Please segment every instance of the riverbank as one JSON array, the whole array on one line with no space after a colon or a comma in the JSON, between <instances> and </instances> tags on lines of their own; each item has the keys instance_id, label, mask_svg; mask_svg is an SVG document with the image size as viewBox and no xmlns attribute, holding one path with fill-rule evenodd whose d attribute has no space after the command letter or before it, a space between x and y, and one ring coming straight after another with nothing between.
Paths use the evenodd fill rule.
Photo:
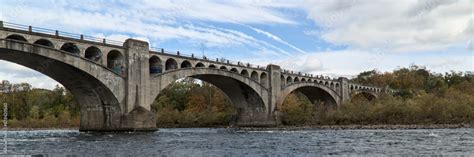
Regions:
<instances>
[{"instance_id":1,"label":"riverbank","mask_svg":"<svg viewBox=\"0 0 474 157\"><path fill-rule=\"evenodd\" d=\"M428 125L326 125L304 126L292 126L270 127L247 127L237 128L240 130L289 130L287 131L296 130L313 130L317 129L332 130L346 130L369 129L380 129L389 130L412 129L447 129L470 128L474 128L474 124L430 124Z\"/></svg>"},{"instance_id":2,"label":"riverbank","mask_svg":"<svg viewBox=\"0 0 474 157\"><path fill-rule=\"evenodd\" d=\"M349 130L369 129L372 130L376 129L389 130L412 129L449 129L470 128L474 128L474 124L432 124L422 125L416 124L418 125L323 125L301 126L289 126L267 127L242 127L220 126L178 126L180 127L174 126L161 126L158 128L231 128L241 130L250 130L254 131L267 130L285 130L289 131L300 130ZM6 130L11 131L21 131L42 130L79 130L79 127L69 127L65 128L49 127L37 128L20 127L16 128L4 128L0 129L2 131Z\"/></svg>"}]
</instances>

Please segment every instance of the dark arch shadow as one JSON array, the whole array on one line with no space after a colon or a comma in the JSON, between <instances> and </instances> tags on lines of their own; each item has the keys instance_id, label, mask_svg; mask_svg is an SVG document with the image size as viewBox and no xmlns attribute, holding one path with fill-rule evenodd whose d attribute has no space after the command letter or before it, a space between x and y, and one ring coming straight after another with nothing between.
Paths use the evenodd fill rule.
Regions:
<instances>
[{"instance_id":1,"label":"dark arch shadow","mask_svg":"<svg viewBox=\"0 0 474 157\"><path fill-rule=\"evenodd\" d=\"M3 60L24 66L39 72L55 80L61 84L72 93L80 105L81 111L81 117L80 130L84 131L93 130L113 130L113 128L120 128L121 112L120 103L110 89L99 80L98 80L93 76L82 70L60 61L42 56L35 53L14 50L10 49L0 48L0 59ZM34 51L41 51L35 48ZM58 50L50 50L54 52Z\"/></svg>"},{"instance_id":2,"label":"dark arch shadow","mask_svg":"<svg viewBox=\"0 0 474 157\"><path fill-rule=\"evenodd\" d=\"M267 124L263 124L264 122L268 122L267 117L266 111L268 106L266 106L264 100L258 92L253 88L246 83L253 82L252 86L257 86L264 89L259 83L254 81L249 78L242 76L226 70L214 69L192 68L194 69L181 69L164 73L161 75L156 76L156 80L166 80L171 82L162 82L160 88L161 90L165 88L175 81L185 77L189 77L201 80L213 85L221 91L229 99L231 103L237 110L237 117L238 125L249 125L251 122L253 126L257 120L263 121L261 125L269 125ZM168 76L174 76L174 79L163 79L158 77L165 77ZM156 93L156 95L151 95L155 99L158 97L159 93ZM203 72L194 73L188 72L191 71L195 72L200 70ZM237 77L239 78L232 78Z\"/></svg>"},{"instance_id":3,"label":"dark arch shadow","mask_svg":"<svg viewBox=\"0 0 474 157\"><path fill-rule=\"evenodd\" d=\"M35 40L34 44L40 45L52 48L54 48L54 44L50 41L46 39L40 39L36 41Z\"/></svg>"},{"instance_id":4,"label":"dark arch shadow","mask_svg":"<svg viewBox=\"0 0 474 157\"><path fill-rule=\"evenodd\" d=\"M10 36L6 37L6 39L15 40L17 41L28 42L27 39L26 40L23 36L14 34L12 35L8 35Z\"/></svg>"},{"instance_id":5,"label":"dark arch shadow","mask_svg":"<svg viewBox=\"0 0 474 157\"><path fill-rule=\"evenodd\" d=\"M366 92L360 92L356 93L356 94L352 96L351 101L364 100L364 99L370 101L375 100L377 98L374 94Z\"/></svg>"},{"instance_id":6,"label":"dark arch shadow","mask_svg":"<svg viewBox=\"0 0 474 157\"><path fill-rule=\"evenodd\" d=\"M336 106L337 105L337 101L326 91L320 88L312 86L305 86L296 89L292 92L299 92L306 96L311 103L315 103L320 102L324 103L326 105Z\"/></svg>"},{"instance_id":7,"label":"dark arch shadow","mask_svg":"<svg viewBox=\"0 0 474 157\"><path fill-rule=\"evenodd\" d=\"M71 43L66 43L62 45L60 49L61 50L77 55L81 54L80 53L80 51L79 48L75 45L77 44Z\"/></svg>"}]
</instances>

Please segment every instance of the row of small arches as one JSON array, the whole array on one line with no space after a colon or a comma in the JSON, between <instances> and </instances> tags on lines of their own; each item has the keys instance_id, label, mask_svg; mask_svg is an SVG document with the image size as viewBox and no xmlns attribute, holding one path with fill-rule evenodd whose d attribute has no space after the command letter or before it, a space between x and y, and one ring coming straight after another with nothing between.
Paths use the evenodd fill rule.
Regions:
<instances>
[{"instance_id":1,"label":"row of small arches","mask_svg":"<svg viewBox=\"0 0 474 157\"><path fill-rule=\"evenodd\" d=\"M190 68L206 68L219 69L228 71L239 74L245 77L248 77L262 84L266 85L268 81L268 76L264 71L260 74L256 71L249 72L248 70L244 69L243 68L240 72L237 68L233 68L229 69L225 66L221 66L219 67L213 64L211 64L207 66L203 63L199 62L197 63L193 66L190 61L185 60L178 64L176 60L172 58L168 58L165 62L164 66L162 60L157 56L153 56L149 58L150 74L159 74L165 72L163 71L168 71L177 69Z\"/></svg>"},{"instance_id":2,"label":"row of small arches","mask_svg":"<svg viewBox=\"0 0 474 157\"><path fill-rule=\"evenodd\" d=\"M107 53L107 67L111 69L115 72L121 74L123 73L124 67L123 62L124 64L124 57L122 53L120 51L116 50L112 50ZM85 52L83 57L94 62L100 63L102 59L102 51L98 48L94 46L91 46L87 48L86 47ZM60 50L79 56L81 51L80 50L76 44L71 42L65 42L60 48ZM38 45L39 45L51 48L55 48L54 44L50 40L44 39L39 39L32 43ZM27 39L20 35L18 35L14 34L14 35L7 36L6 39L14 40L18 41L27 42L29 43Z\"/></svg>"},{"instance_id":3,"label":"row of small arches","mask_svg":"<svg viewBox=\"0 0 474 157\"><path fill-rule=\"evenodd\" d=\"M381 89L368 87L363 86L351 85L350 88L350 90L368 90L374 92L379 92L383 91Z\"/></svg>"},{"instance_id":4,"label":"row of small arches","mask_svg":"<svg viewBox=\"0 0 474 157\"><path fill-rule=\"evenodd\" d=\"M329 81L317 80L315 78L315 80L303 78L296 77L292 78L293 77L289 76L285 78L285 76L281 75L281 83L282 85L286 85L298 82L311 82L323 85L329 87L333 89L336 89L340 87L340 84L336 82L337 83Z\"/></svg>"}]
</instances>

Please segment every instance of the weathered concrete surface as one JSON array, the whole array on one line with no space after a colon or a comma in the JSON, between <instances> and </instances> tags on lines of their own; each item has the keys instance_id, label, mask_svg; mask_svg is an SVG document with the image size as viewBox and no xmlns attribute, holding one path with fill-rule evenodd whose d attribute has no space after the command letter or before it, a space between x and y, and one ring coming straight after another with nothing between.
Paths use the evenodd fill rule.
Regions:
<instances>
[{"instance_id":1,"label":"weathered concrete surface","mask_svg":"<svg viewBox=\"0 0 474 157\"><path fill-rule=\"evenodd\" d=\"M148 42L129 39L121 46L110 45L102 43L51 35L0 27L0 59L16 63L36 70L58 81L73 93L81 107L81 130L88 131L152 130L156 130L155 115L151 111L151 104L164 88L179 79L187 77L196 78L211 83L222 91L237 109L237 113L234 123L239 126L274 126L280 123L278 107L289 93L300 92L307 96L310 101L322 101L328 104L339 105L350 100L352 96L359 94L367 95L376 97L383 89L349 83L347 78L331 79L319 76L305 75L280 69L279 65L269 65L265 67L252 67L242 63L234 64L206 59L199 59L192 56L184 56L150 51Z\"/></svg>"}]
</instances>

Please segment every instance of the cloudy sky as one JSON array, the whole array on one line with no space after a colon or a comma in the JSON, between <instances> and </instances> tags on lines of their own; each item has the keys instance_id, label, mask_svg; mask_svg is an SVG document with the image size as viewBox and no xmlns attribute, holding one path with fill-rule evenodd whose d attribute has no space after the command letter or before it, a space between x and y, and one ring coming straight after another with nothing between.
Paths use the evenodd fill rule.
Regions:
<instances>
[{"instance_id":1,"label":"cloudy sky","mask_svg":"<svg viewBox=\"0 0 474 157\"><path fill-rule=\"evenodd\" d=\"M317 74L336 76L348 76L355 75L362 71L376 69L382 72L408 66L412 63L425 66L435 72L442 73L453 70L458 71L474 71L474 0L384 0L380 1L360 0L302 0L282 1L260 0L218 1L199 0L187 1L145 0L16 0L0 0L0 20L16 23L47 28L123 41L128 38L134 38L149 41L152 46L173 52L178 51L188 54L202 55L252 63L261 65L280 64L282 68ZM0 80L6 79L15 82L28 82L39 88L52 88L58 83L43 75L27 68L0 60Z\"/></svg>"}]
</instances>

